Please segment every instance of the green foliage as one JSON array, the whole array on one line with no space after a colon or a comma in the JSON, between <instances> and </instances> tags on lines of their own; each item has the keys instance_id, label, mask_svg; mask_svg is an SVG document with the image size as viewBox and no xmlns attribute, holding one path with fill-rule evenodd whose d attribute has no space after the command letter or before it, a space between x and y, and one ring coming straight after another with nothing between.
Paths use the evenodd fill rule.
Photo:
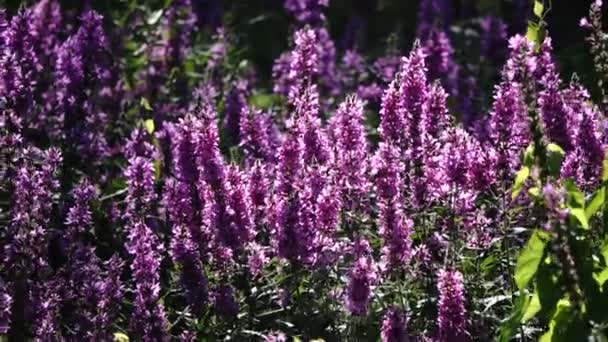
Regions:
<instances>
[{"instance_id":1,"label":"green foliage","mask_svg":"<svg viewBox=\"0 0 608 342\"><path fill-rule=\"evenodd\" d=\"M523 290L534 276L543 257L545 247L548 241L548 234L539 230L535 230L529 240L522 252L518 258L514 277L517 285L520 290Z\"/></svg>"}]
</instances>

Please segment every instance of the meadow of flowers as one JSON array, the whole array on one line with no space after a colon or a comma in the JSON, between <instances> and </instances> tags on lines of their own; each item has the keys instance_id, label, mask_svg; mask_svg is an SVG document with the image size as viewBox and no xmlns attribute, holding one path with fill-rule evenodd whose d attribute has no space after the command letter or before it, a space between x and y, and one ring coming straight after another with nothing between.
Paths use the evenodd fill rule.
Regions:
<instances>
[{"instance_id":1,"label":"meadow of flowers","mask_svg":"<svg viewBox=\"0 0 608 342\"><path fill-rule=\"evenodd\" d=\"M248 16L242 2L185 0L159 1L116 0L116 5L39 0L0 10L0 341L442 341L608 341L608 158L608 34L602 29L602 0L594 0L577 27L589 37L583 43L591 62L585 75L564 75L553 49L550 28L551 1L505 0L513 14L511 21L487 11L464 11L466 1L422 0L417 6L414 39L402 44L394 33L378 54L356 44L365 17L350 21L340 41L331 34L330 0L258 0L263 8L288 20L287 50L274 56L272 66L264 69L245 57L249 48L241 16L254 26L271 15Z\"/></svg>"}]
</instances>

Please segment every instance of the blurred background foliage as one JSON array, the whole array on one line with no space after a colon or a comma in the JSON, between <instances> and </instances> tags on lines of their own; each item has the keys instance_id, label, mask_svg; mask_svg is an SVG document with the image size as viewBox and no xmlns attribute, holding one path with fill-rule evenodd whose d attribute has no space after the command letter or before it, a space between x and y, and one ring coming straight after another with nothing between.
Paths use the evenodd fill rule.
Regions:
<instances>
[{"instance_id":1,"label":"blurred background foliage","mask_svg":"<svg viewBox=\"0 0 608 342\"><path fill-rule=\"evenodd\" d=\"M387 48L395 48L403 53L408 52L415 37L416 22L419 0L331 0L329 8L324 11L328 19L329 30L340 52L355 47L369 58L385 55ZM241 57L253 63L257 71L258 80L264 85L270 87L272 63L288 47L293 21L283 7L283 0L192 0L193 4L205 7L218 2L221 8L211 10L219 10L228 29L241 52ZM584 38L586 33L578 25L580 19L587 13L591 0L572 1L564 0L554 0L546 19L563 75L569 76L574 72L582 76L583 83L593 85L592 64ZM488 14L501 16L508 25L508 34L525 33L525 13L521 13L516 0L453 0L450 16L452 20L451 33L458 53L466 52L456 38L476 34L474 30L466 30L475 24L473 19ZM77 15L88 6L104 14L110 32L118 33L115 24L124 23L139 10L152 13L169 5L172 0L61 0L62 8L73 15L71 19L75 24ZM22 0L1 0L1 4L13 14L21 6L31 5L34 1Z\"/></svg>"}]
</instances>

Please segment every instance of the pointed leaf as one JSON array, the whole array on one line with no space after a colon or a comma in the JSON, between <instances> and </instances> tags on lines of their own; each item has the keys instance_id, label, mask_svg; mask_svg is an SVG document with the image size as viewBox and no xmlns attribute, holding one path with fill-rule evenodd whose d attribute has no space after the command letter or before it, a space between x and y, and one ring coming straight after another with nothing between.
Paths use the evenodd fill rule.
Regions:
<instances>
[{"instance_id":1,"label":"pointed leaf","mask_svg":"<svg viewBox=\"0 0 608 342\"><path fill-rule=\"evenodd\" d=\"M543 256L545 246L547 242L548 234L539 230L535 230L524 248L518 258L514 277L517 285L520 290L524 289L536 273L540 262Z\"/></svg>"},{"instance_id":2,"label":"pointed leaf","mask_svg":"<svg viewBox=\"0 0 608 342\"><path fill-rule=\"evenodd\" d=\"M523 323L535 317L535 316L541 309L541 304L539 296L538 291L535 291L534 295L532 296L523 316L521 322Z\"/></svg>"},{"instance_id":3,"label":"pointed leaf","mask_svg":"<svg viewBox=\"0 0 608 342\"><path fill-rule=\"evenodd\" d=\"M589 229L589 224L584 209L580 208L570 209L570 216L574 218L580 223L581 227L585 229Z\"/></svg>"},{"instance_id":4,"label":"pointed leaf","mask_svg":"<svg viewBox=\"0 0 608 342\"><path fill-rule=\"evenodd\" d=\"M536 0L534 3L533 13L539 18L542 18L544 9L544 4L540 1Z\"/></svg>"},{"instance_id":5,"label":"pointed leaf","mask_svg":"<svg viewBox=\"0 0 608 342\"><path fill-rule=\"evenodd\" d=\"M151 119L147 119L146 121L145 119L144 125L146 129L149 134L153 134L155 130L155 125L153 120Z\"/></svg>"},{"instance_id":6,"label":"pointed leaf","mask_svg":"<svg viewBox=\"0 0 608 342\"><path fill-rule=\"evenodd\" d=\"M130 341L129 337L125 334L120 332L116 332L115 334L114 332L114 341L117 342L128 342Z\"/></svg>"},{"instance_id":7,"label":"pointed leaf","mask_svg":"<svg viewBox=\"0 0 608 342\"><path fill-rule=\"evenodd\" d=\"M523 167L517 172L514 183L512 193L512 199L513 199L517 198L523 187L530 174L530 168L526 166Z\"/></svg>"},{"instance_id":8,"label":"pointed leaf","mask_svg":"<svg viewBox=\"0 0 608 342\"><path fill-rule=\"evenodd\" d=\"M605 191L604 187L601 187L595 192L591 198L586 204L585 209L585 213L588 219L589 219L604 205L605 197Z\"/></svg>"},{"instance_id":9,"label":"pointed leaf","mask_svg":"<svg viewBox=\"0 0 608 342\"><path fill-rule=\"evenodd\" d=\"M547 162L548 170L550 174L555 176L559 176L561 170L561 166L565 153L561 147L553 143L547 144Z\"/></svg>"}]
</instances>

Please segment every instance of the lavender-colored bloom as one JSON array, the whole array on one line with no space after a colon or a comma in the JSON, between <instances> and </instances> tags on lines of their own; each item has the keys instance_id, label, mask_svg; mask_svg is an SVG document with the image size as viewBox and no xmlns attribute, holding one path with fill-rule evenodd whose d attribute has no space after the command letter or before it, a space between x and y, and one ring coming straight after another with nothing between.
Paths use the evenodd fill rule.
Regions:
<instances>
[{"instance_id":1,"label":"lavender-colored bloom","mask_svg":"<svg viewBox=\"0 0 608 342\"><path fill-rule=\"evenodd\" d=\"M394 54L390 54L379 58L374 62L373 67L377 76L383 81L387 83L394 79L401 63L402 58L398 55Z\"/></svg>"},{"instance_id":2,"label":"lavender-colored bloom","mask_svg":"<svg viewBox=\"0 0 608 342\"><path fill-rule=\"evenodd\" d=\"M145 128L141 126L138 126L132 131L130 136L125 143L122 149L124 156L129 159L136 157L143 157L151 159L159 159L160 157L156 148L150 141L151 140L151 136Z\"/></svg>"},{"instance_id":3,"label":"lavender-colored bloom","mask_svg":"<svg viewBox=\"0 0 608 342\"><path fill-rule=\"evenodd\" d=\"M503 64L507 51L507 46L505 43L507 40L507 27L501 18L491 15L487 15L481 19L479 26L480 26L480 56L486 60L497 65Z\"/></svg>"},{"instance_id":4,"label":"lavender-colored bloom","mask_svg":"<svg viewBox=\"0 0 608 342\"><path fill-rule=\"evenodd\" d=\"M235 165L228 168L225 185L226 191L227 219L229 223L229 227L224 227L220 230L220 234L225 236L221 237L225 244L235 249L241 249L255 237L254 225L251 210L251 204L249 200L246 176Z\"/></svg>"},{"instance_id":5,"label":"lavender-colored bloom","mask_svg":"<svg viewBox=\"0 0 608 342\"><path fill-rule=\"evenodd\" d=\"M356 92L357 96L363 100L365 100L374 103L378 103L381 98L382 98L383 90L378 84L374 82L368 85L358 85Z\"/></svg>"},{"instance_id":6,"label":"lavender-colored bloom","mask_svg":"<svg viewBox=\"0 0 608 342\"><path fill-rule=\"evenodd\" d=\"M411 150L414 155L421 151L417 151L421 146L422 133L421 128L421 123L423 115L423 108L428 96L428 90L424 50L416 42L409 56L403 60L400 71L401 77L399 87L399 99L398 106L404 113L406 125L405 132L405 146Z\"/></svg>"},{"instance_id":7,"label":"lavender-colored bloom","mask_svg":"<svg viewBox=\"0 0 608 342\"><path fill-rule=\"evenodd\" d=\"M35 33L37 53L49 62L53 63L51 59L53 51L58 44L59 37L58 36L62 29L62 17L60 5L56 0L40 0L32 9L32 25Z\"/></svg>"},{"instance_id":8,"label":"lavender-colored bloom","mask_svg":"<svg viewBox=\"0 0 608 342\"><path fill-rule=\"evenodd\" d=\"M599 111L587 102L587 94L580 89L576 89L576 85L571 85L567 92L564 92L564 99L568 102L569 110L573 118L572 121L577 123L573 142L575 146L573 150L567 154L563 164L561 172L563 177L573 178L581 188L590 191L596 187L601 177L602 164L604 159L604 147L602 143L602 137L598 129L601 123Z\"/></svg>"},{"instance_id":9,"label":"lavender-colored bloom","mask_svg":"<svg viewBox=\"0 0 608 342\"><path fill-rule=\"evenodd\" d=\"M316 198L314 217L315 215L315 222L316 232L314 244L316 249L315 262L318 265L329 265L333 263L339 255L339 245L336 241L335 233L337 229L341 204L340 200L335 193L335 186L326 183Z\"/></svg>"},{"instance_id":10,"label":"lavender-colored bloom","mask_svg":"<svg viewBox=\"0 0 608 342\"><path fill-rule=\"evenodd\" d=\"M60 295L60 290L63 284L60 279L52 279L42 284L37 284L33 291L33 303L35 314L34 341L57 340L61 340L60 315L61 303L62 299Z\"/></svg>"},{"instance_id":11,"label":"lavender-colored bloom","mask_svg":"<svg viewBox=\"0 0 608 342\"><path fill-rule=\"evenodd\" d=\"M197 119L190 115L185 116L187 117L179 119L179 123L174 126L174 131L171 143L172 145L172 153L176 178L180 181L191 185L196 184L199 178L199 171L197 168L195 155L196 143L196 135Z\"/></svg>"},{"instance_id":12,"label":"lavender-colored bloom","mask_svg":"<svg viewBox=\"0 0 608 342\"><path fill-rule=\"evenodd\" d=\"M342 202L346 211L351 211L356 209L361 210L366 202L367 193L370 187L368 173L369 168L367 164L368 146L365 134L364 122L363 103L355 96L350 95L339 107L335 116L335 121L334 134L336 137L335 145L336 153L337 182L342 194ZM361 202L361 207L356 204Z\"/></svg>"},{"instance_id":13,"label":"lavender-colored bloom","mask_svg":"<svg viewBox=\"0 0 608 342\"><path fill-rule=\"evenodd\" d=\"M0 334L7 334L9 330L11 321L11 314L12 298L7 288L6 284L0 280Z\"/></svg>"},{"instance_id":14,"label":"lavender-colored bloom","mask_svg":"<svg viewBox=\"0 0 608 342\"><path fill-rule=\"evenodd\" d=\"M419 38L425 38L429 35L430 31L436 28L444 29L450 24L451 16L452 15L451 10L450 1L446 0L424 0L420 2L417 15L417 29L416 36Z\"/></svg>"},{"instance_id":15,"label":"lavender-colored bloom","mask_svg":"<svg viewBox=\"0 0 608 342\"><path fill-rule=\"evenodd\" d=\"M95 307L96 310L92 320L92 330L88 335L95 340L102 340L111 338L111 328L115 321L118 315L122 298L124 292L124 288L121 279L120 279L124 263L117 255L113 255L105 264L105 273L99 278L95 284L96 295L97 301Z\"/></svg>"},{"instance_id":16,"label":"lavender-colored bloom","mask_svg":"<svg viewBox=\"0 0 608 342\"><path fill-rule=\"evenodd\" d=\"M289 90L289 97L291 101L295 101L300 95L306 86L306 82L311 82L313 77L319 73L319 56L317 47L318 39L316 32L310 28L305 28L295 32L294 36L295 48L290 57L289 72L287 76L293 85Z\"/></svg>"},{"instance_id":17,"label":"lavender-colored bloom","mask_svg":"<svg viewBox=\"0 0 608 342\"><path fill-rule=\"evenodd\" d=\"M228 93L224 101L224 126L225 132L229 140L233 144L238 144L240 141L240 125L242 113L246 109L247 105L248 85L246 80L238 80L236 83Z\"/></svg>"},{"instance_id":18,"label":"lavender-colored bloom","mask_svg":"<svg viewBox=\"0 0 608 342\"><path fill-rule=\"evenodd\" d=\"M262 270L268 261L269 259L263 247L256 243L251 243L248 247L249 252L248 263L249 270L251 274L254 278L259 276Z\"/></svg>"},{"instance_id":19,"label":"lavender-colored bloom","mask_svg":"<svg viewBox=\"0 0 608 342\"><path fill-rule=\"evenodd\" d=\"M291 103L295 102L298 98L310 85L316 78L324 94L326 92L333 96L339 95L341 87L339 74L335 63L336 53L335 46L327 30L323 27L315 28L306 27L295 32L294 37L295 46L293 51L284 53L276 60L273 69L274 91L287 96Z\"/></svg>"},{"instance_id":20,"label":"lavender-colored bloom","mask_svg":"<svg viewBox=\"0 0 608 342\"><path fill-rule=\"evenodd\" d=\"M129 229L129 239L126 250L134 257L131 266L135 288L134 310L131 320L131 330L144 341L168 341L168 322L161 302L160 265L163 248L152 230L144 223L139 220L130 224Z\"/></svg>"},{"instance_id":21,"label":"lavender-colored bloom","mask_svg":"<svg viewBox=\"0 0 608 342\"><path fill-rule=\"evenodd\" d=\"M76 244L78 240L92 228L92 213L90 209L90 203L95 197L95 189L86 179L73 190L73 205L68 211L66 219L66 225L68 228L66 232L66 240L70 243Z\"/></svg>"},{"instance_id":22,"label":"lavender-colored bloom","mask_svg":"<svg viewBox=\"0 0 608 342\"><path fill-rule=\"evenodd\" d=\"M266 220L265 215L267 212L267 202L269 199L270 193L269 188L271 184L270 180L269 167L257 161L249 170L247 176L248 182L247 187L248 197L252 207L252 213L255 226L259 229Z\"/></svg>"},{"instance_id":23,"label":"lavender-colored bloom","mask_svg":"<svg viewBox=\"0 0 608 342\"><path fill-rule=\"evenodd\" d=\"M427 148L439 138L441 133L447 128L450 123L450 115L447 106L447 94L443 87L437 81L429 87L428 97L424 107L423 126L423 130L425 135Z\"/></svg>"},{"instance_id":24,"label":"lavender-colored bloom","mask_svg":"<svg viewBox=\"0 0 608 342\"><path fill-rule=\"evenodd\" d=\"M400 94L399 93L399 87L401 76L399 74L389 85L382 98L380 114L380 126L378 129L379 134L383 142L391 142L401 146L402 134L405 128L405 119L402 112L399 107Z\"/></svg>"},{"instance_id":25,"label":"lavender-colored bloom","mask_svg":"<svg viewBox=\"0 0 608 342\"><path fill-rule=\"evenodd\" d=\"M438 311L438 318L437 316L439 335L439 340L449 342L466 340L467 335L466 328L466 316L463 277L459 271L446 269L439 270L437 287L439 292Z\"/></svg>"},{"instance_id":26,"label":"lavender-colored bloom","mask_svg":"<svg viewBox=\"0 0 608 342\"><path fill-rule=\"evenodd\" d=\"M428 98L428 86L426 76L426 70L423 50L416 42L409 56L403 60L400 72L401 76L400 82L398 107L403 113L405 124L405 133L400 146L407 155L406 161L410 179L409 186L410 197L413 205L417 207L423 206L427 199L427 182L424 177L423 123L425 104Z\"/></svg>"},{"instance_id":27,"label":"lavender-colored bloom","mask_svg":"<svg viewBox=\"0 0 608 342\"><path fill-rule=\"evenodd\" d=\"M244 106L240 115L240 145L245 155L245 161L247 165L253 165L256 160L264 162L274 162L275 158L274 151L277 147L276 142L272 136L274 133L272 131L274 124L271 117L267 113Z\"/></svg>"},{"instance_id":28,"label":"lavender-colored bloom","mask_svg":"<svg viewBox=\"0 0 608 342\"><path fill-rule=\"evenodd\" d=\"M0 68L2 72L0 76L0 95L5 97L9 101L9 105L21 116L28 119L28 122L35 119L29 112L32 110L33 98L36 85L42 66L34 48L35 44L34 29L32 25L32 12L29 10L21 10L18 14L13 17L8 28L2 32L2 39L4 43L3 52L0 56Z\"/></svg>"},{"instance_id":29,"label":"lavender-colored bloom","mask_svg":"<svg viewBox=\"0 0 608 342\"><path fill-rule=\"evenodd\" d=\"M185 57L191 44L196 18L193 12L191 0L176 0L171 2L164 15L161 25L162 29L166 31L164 35L167 39L164 43L164 58L169 68L177 66Z\"/></svg>"},{"instance_id":30,"label":"lavender-colored bloom","mask_svg":"<svg viewBox=\"0 0 608 342\"><path fill-rule=\"evenodd\" d=\"M401 176L403 169L398 148L388 143L381 143L378 151L373 161L373 166L376 183L375 189L379 210L379 231L382 236L384 241L383 252L383 260L389 269L399 268L405 265L409 261L411 254L411 231L413 226L413 222L404 216L402 204L402 197L401 193L404 185L402 181Z\"/></svg>"},{"instance_id":31,"label":"lavender-colored bloom","mask_svg":"<svg viewBox=\"0 0 608 342\"><path fill-rule=\"evenodd\" d=\"M368 306L373 294L372 292L377 280L377 273L376 266L371 256L360 255L356 258L350 270L348 277L348 284L346 292L346 307L351 314L357 316L365 316L367 313Z\"/></svg>"},{"instance_id":32,"label":"lavender-colored bloom","mask_svg":"<svg viewBox=\"0 0 608 342\"><path fill-rule=\"evenodd\" d=\"M303 171L304 165L303 161L304 149L304 144L296 128L292 127L283 141L278 153L278 161L277 172L272 203L270 210L271 214L269 218L272 231L272 242L274 247L278 249L278 255L289 260L296 261L308 258L310 248L302 231L301 213L303 203L299 193L301 180L304 176Z\"/></svg>"},{"instance_id":33,"label":"lavender-colored bloom","mask_svg":"<svg viewBox=\"0 0 608 342\"><path fill-rule=\"evenodd\" d=\"M202 305L206 302L208 295L208 282L200 263L200 259L199 246L197 242L193 240L190 230L187 227L180 224L174 224L171 245L171 255L174 261L181 266L181 272L180 277L182 288L184 289L186 300L192 307L195 312L200 312Z\"/></svg>"},{"instance_id":34,"label":"lavender-colored bloom","mask_svg":"<svg viewBox=\"0 0 608 342\"><path fill-rule=\"evenodd\" d=\"M272 331L264 336L263 342L286 342L288 341L287 337L284 332L278 331Z\"/></svg>"},{"instance_id":35,"label":"lavender-colored bloom","mask_svg":"<svg viewBox=\"0 0 608 342\"><path fill-rule=\"evenodd\" d=\"M154 187L154 167L152 161L143 157L134 157L129 160L129 165L125 172L125 177L127 178L128 190L126 201L127 207L125 215L128 220L136 220L145 216L151 208L156 198Z\"/></svg>"},{"instance_id":36,"label":"lavender-colored bloom","mask_svg":"<svg viewBox=\"0 0 608 342\"><path fill-rule=\"evenodd\" d=\"M53 193L59 189L59 183L57 179L57 172L62 160L60 151L53 148L41 153L37 150L25 150L19 167L16 171L13 182L14 189L20 189L14 193L11 211L11 219L8 230L4 264L11 273L19 271L34 275L31 281L36 281L37 277L45 274L48 266L48 235L47 230L50 225L53 207ZM42 156L42 166L36 168L34 160Z\"/></svg>"},{"instance_id":37,"label":"lavender-colored bloom","mask_svg":"<svg viewBox=\"0 0 608 342\"><path fill-rule=\"evenodd\" d=\"M319 95L314 85L304 91L302 95L295 102L296 109L295 113L296 119L296 126L295 128L303 141L304 149L304 164L309 165L315 163L321 165L326 164L330 159L330 153L328 145L327 137L324 131L321 127L321 122L319 116Z\"/></svg>"},{"instance_id":38,"label":"lavender-colored bloom","mask_svg":"<svg viewBox=\"0 0 608 342\"><path fill-rule=\"evenodd\" d=\"M454 62L453 57L454 52L448 36L444 31L434 29L430 31L427 39L422 42L422 47L426 60L426 64L428 68L428 76L429 80L439 79L446 90L454 97L458 96L457 90L458 74L458 65Z\"/></svg>"},{"instance_id":39,"label":"lavender-colored bloom","mask_svg":"<svg viewBox=\"0 0 608 342\"><path fill-rule=\"evenodd\" d=\"M104 132L108 119L100 107L100 98L107 90L113 77L108 53L109 49L109 43L103 30L102 17L94 11L88 11L81 18L81 25L77 32L66 40L57 50L57 57L55 70L56 106L55 111L65 135L68 144L74 144L86 157L103 156L109 152Z\"/></svg>"},{"instance_id":40,"label":"lavender-colored bloom","mask_svg":"<svg viewBox=\"0 0 608 342\"><path fill-rule=\"evenodd\" d=\"M461 128L451 128L445 131L441 139L443 145L439 155L440 160L439 164L441 177L443 177L443 181L450 186L455 186L466 187L468 179L467 174L467 170L469 165L470 157L468 149L471 144L471 136Z\"/></svg>"},{"instance_id":41,"label":"lavender-colored bloom","mask_svg":"<svg viewBox=\"0 0 608 342\"><path fill-rule=\"evenodd\" d=\"M319 24L325 21L325 17L322 12L323 8L328 7L329 3L329 0L285 0L284 6L286 10L292 14L297 20L299 22L303 24Z\"/></svg>"},{"instance_id":42,"label":"lavender-colored bloom","mask_svg":"<svg viewBox=\"0 0 608 342\"><path fill-rule=\"evenodd\" d=\"M557 69L551 57L552 48L551 44L551 40L548 36L541 46L538 71L542 88L538 100L539 106L544 128L544 133L549 140L557 144L566 151L572 150L574 146L573 144L572 119L562 94L560 90L561 82Z\"/></svg>"},{"instance_id":43,"label":"lavender-colored bloom","mask_svg":"<svg viewBox=\"0 0 608 342\"><path fill-rule=\"evenodd\" d=\"M239 311L239 305L236 299L235 295L235 291L233 287L229 285L221 285L214 291L213 296L214 308L219 315L226 318L235 318Z\"/></svg>"},{"instance_id":44,"label":"lavender-colored bloom","mask_svg":"<svg viewBox=\"0 0 608 342\"><path fill-rule=\"evenodd\" d=\"M401 309L394 307L387 310L384 316L382 321L381 332L381 338L382 342L405 342L409 340L406 330L406 326L407 322Z\"/></svg>"},{"instance_id":45,"label":"lavender-colored bloom","mask_svg":"<svg viewBox=\"0 0 608 342\"><path fill-rule=\"evenodd\" d=\"M520 161L520 154L525 149L529 142L530 136L527 119L527 112L522 92L519 84L514 82L503 82L495 88L494 101L489 121L490 135L489 141L493 144L496 150L498 159L496 164L497 170L502 181L506 180L511 178L513 172L518 169L518 165Z\"/></svg>"},{"instance_id":46,"label":"lavender-colored bloom","mask_svg":"<svg viewBox=\"0 0 608 342\"><path fill-rule=\"evenodd\" d=\"M201 109L201 119L194 123L193 131L197 132L195 153L196 159L196 163L200 177L199 181L205 182L216 194L220 194L222 190L222 185L225 178L225 164L219 149L219 138L217 124L215 119L216 115L211 107L205 107Z\"/></svg>"},{"instance_id":47,"label":"lavender-colored bloom","mask_svg":"<svg viewBox=\"0 0 608 342\"><path fill-rule=\"evenodd\" d=\"M524 36L516 35L509 39L508 48L509 46L509 57L502 71L502 77L504 82L517 82L521 84L528 78L535 77L537 74L537 69L540 64L534 54L534 43Z\"/></svg>"}]
</instances>

